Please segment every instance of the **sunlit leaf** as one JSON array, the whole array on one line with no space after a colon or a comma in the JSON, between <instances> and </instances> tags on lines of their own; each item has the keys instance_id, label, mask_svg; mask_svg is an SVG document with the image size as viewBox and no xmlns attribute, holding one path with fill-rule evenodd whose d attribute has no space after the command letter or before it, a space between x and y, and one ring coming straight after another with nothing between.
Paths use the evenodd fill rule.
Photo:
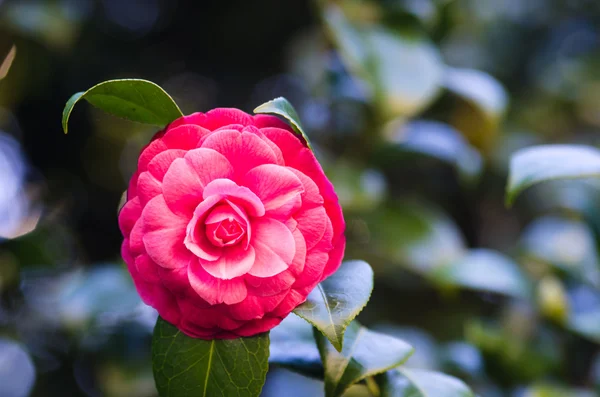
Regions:
<instances>
[{"instance_id":1,"label":"sunlit leaf","mask_svg":"<svg viewBox=\"0 0 600 397\"><path fill-rule=\"evenodd\" d=\"M531 298L531 286L527 277L516 263L506 256L493 250L483 249L475 249L470 251L463 257L449 265L438 268L435 274L435 279L442 284L454 285L470 289L493 292L526 299Z\"/></svg>"},{"instance_id":2,"label":"sunlit leaf","mask_svg":"<svg viewBox=\"0 0 600 397\"><path fill-rule=\"evenodd\" d=\"M0 80L4 79L8 73L16 55L16 46L13 45L4 59L0 64Z\"/></svg>"},{"instance_id":3,"label":"sunlit leaf","mask_svg":"<svg viewBox=\"0 0 600 397\"><path fill-rule=\"evenodd\" d=\"M323 378L323 367L313 334L313 326L304 320L294 315L289 315L277 326L270 331L270 351L269 364L284 367L308 376Z\"/></svg>"},{"instance_id":4,"label":"sunlit leaf","mask_svg":"<svg viewBox=\"0 0 600 397\"><path fill-rule=\"evenodd\" d=\"M369 264L363 261L346 261L334 274L319 284L309 295L306 301L294 310L295 313L313 325L324 334L338 351L342 351L344 343L344 335L346 328L367 304L373 288L373 272Z\"/></svg>"},{"instance_id":5,"label":"sunlit leaf","mask_svg":"<svg viewBox=\"0 0 600 397\"><path fill-rule=\"evenodd\" d=\"M200 397L219 396L233 396L256 397L260 395L268 369L269 337L267 333L248 338L203 340L188 337L171 324L159 318L155 328L152 345L152 358L155 380L160 396L186 396L191 395Z\"/></svg>"},{"instance_id":6,"label":"sunlit leaf","mask_svg":"<svg viewBox=\"0 0 600 397\"><path fill-rule=\"evenodd\" d=\"M36 372L33 361L29 355L20 344L5 338L0 338L0 396L15 397L24 397L30 395L35 382Z\"/></svg>"},{"instance_id":7,"label":"sunlit leaf","mask_svg":"<svg viewBox=\"0 0 600 397\"><path fill-rule=\"evenodd\" d=\"M398 366L405 362L413 352L412 347L403 341L392 337L369 330L354 321L347 327L344 346L341 353L334 349L321 333L315 330L315 336L325 370L325 397L333 397L340 396L350 386L368 377L376 375Z\"/></svg>"},{"instance_id":8,"label":"sunlit leaf","mask_svg":"<svg viewBox=\"0 0 600 397\"><path fill-rule=\"evenodd\" d=\"M541 279L537 286L537 298L540 311L544 316L553 320L558 323L564 323L569 315L569 308L565 289L560 279L552 275L548 275Z\"/></svg>"},{"instance_id":9,"label":"sunlit leaf","mask_svg":"<svg viewBox=\"0 0 600 397\"><path fill-rule=\"evenodd\" d=\"M419 369L412 369L404 367L399 367L377 376L377 380L380 387L381 397L474 397L473 393L465 383L456 378L437 372Z\"/></svg>"},{"instance_id":10,"label":"sunlit leaf","mask_svg":"<svg viewBox=\"0 0 600 397\"><path fill-rule=\"evenodd\" d=\"M465 139L459 132L449 125L434 121L418 120L402 124L398 127L392 127L388 134L389 140L399 150L416 153L435 158L454 166L462 178L468 181L476 179L482 171L482 160L480 154Z\"/></svg>"},{"instance_id":11,"label":"sunlit leaf","mask_svg":"<svg viewBox=\"0 0 600 397\"><path fill-rule=\"evenodd\" d=\"M549 264L579 280L595 286L600 286L600 272L597 249L594 234L590 227L584 221L553 215L539 218L528 225L523 232L520 242L520 249L525 259Z\"/></svg>"},{"instance_id":12,"label":"sunlit leaf","mask_svg":"<svg viewBox=\"0 0 600 397\"><path fill-rule=\"evenodd\" d=\"M376 101L380 104L383 116L388 119L400 116L412 116L428 106L438 95L442 83L443 67L440 55L434 45L418 35L401 34L374 24L352 25L336 6L331 5L324 10L326 26L350 70L371 85Z\"/></svg>"},{"instance_id":13,"label":"sunlit leaf","mask_svg":"<svg viewBox=\"0 0 600 397\"><path fill-rule=\"evenodd\" d=\"M254 113L258 113L275 114L284 117L289 122L296 133L301 136L309 148L311 147L308 137L305 133L300 122L300 119L295 109L288 100L282 97L279 97L263 104L254 109Z\"/></svg>"},{"instance_id":14,"label":"sunlit leaf","mask_svg":"<svg viewBox=\"0 0 600 397\"><path fill-rule=\"evenodd\" d=\"M502 85L491 76L481 71L470 69L462 69L446 67L443 86L450 92L461 98L452 114L451 123L465 135L473 145L487 153L492 153L492 149L496 148L496 139L501 121L506 112L508 101L508 96Z\"/></svg>"},{"instance_id":15,"label":"sunlit leaf","mask_svg":"<svg viewBox=\"0 0 600 397\"><path fill-rule=\"evenodd\" d=\"M596 177L600 177L600 152L597 148L579 145L543 145L520 150L511 158L509 178L506 195L506 205L511 205L519 194L527 188L535 184L551 180Z\"/></svg>"},{"instance_id":16,"label":"sunlit leaf","mask_svg":"<svg viewBox=\"0 0 600 397\"><path fill-rule=\"evenodd\" d=\"M463 69L448 67L445 70L444 87L477 107L491 123L497 124L506 111L508 103L507 93L501 84L491 76L481 71L472 69Z\"/></svg>"},{"instance_id":17,"label":"sunlit leaf","mask_svg":"<svg viewBox=\"0 0 600 397\"><path fill-rule=\"evenodd\" d=\"M68 121L74 107L81 99L85 99L94 106L106 112L122 118L137 122L159 126L164 126L184 115L173 100L161 87L149 81L137 79L123 79L121 80L111 80L100 83L86 91L74 94L67 102L63 112L62 121L63 130L66 134L68 130Z\"/></svg>"}]
</instances>

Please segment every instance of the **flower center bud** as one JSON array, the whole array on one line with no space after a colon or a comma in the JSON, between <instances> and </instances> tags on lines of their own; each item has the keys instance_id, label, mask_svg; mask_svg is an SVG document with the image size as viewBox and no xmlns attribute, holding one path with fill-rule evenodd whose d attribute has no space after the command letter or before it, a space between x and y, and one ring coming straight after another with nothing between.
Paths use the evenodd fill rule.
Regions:
<instances>
[{"instance_id":1,"label":"flower center bud","mask_svg":"<svg viewBox=\"0 0 600 397\"><path fill-rule=\"evenodd\" d=\"M207 239L214 245L219 247L230 246L236 244L243 238L246 233L245 226L239 215L227 204L223 204L215 207L211 213L207 218L205 222L206 227L205 231Z\"/></svg>"},{"instance_id":2,"label":"flower center bud","mask_svg":"<svg viewBox=\"0 0 600 397\"><path fill-rule=\"evenodd\" d=\"M229 218L219 222L207 225L206 231L207 237L214 245L221 246L228 246L237 243L243 236L245 232L238 221L232 218Z\"/></svg>"}]
</instances>

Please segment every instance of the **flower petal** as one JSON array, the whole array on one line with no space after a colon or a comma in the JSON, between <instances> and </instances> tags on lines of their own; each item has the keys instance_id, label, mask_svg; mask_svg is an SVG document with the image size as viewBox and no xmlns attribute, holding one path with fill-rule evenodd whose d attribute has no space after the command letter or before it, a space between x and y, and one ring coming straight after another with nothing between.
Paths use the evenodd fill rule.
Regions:
<instances>
[{"instance_id":1,"label":"flower petal","mask_svg":"<svg viewBox=\"0 0 600 397\"><path fill-rule=\"evenodd\" d=\"M198 147L201 138L210 133L210 131L197 125L189 124L182 124L184 125L173 127L171 124L162 138L161 139L169 149L179 149L190 150Z\"/></svg>"},{"instance_id":2,"label":"flower petal","mask_svg":"<svg viewBox=\"0 0 600 397\"><path fill-rule=\"evenodd\" d=\"M138 172L143 172L147 170L147 166L152 159L161 152L167 150L168 148L164 142L160 139L156 139L151 141L147 146L143 148L138 160Z\"/></svg>"},{"instance_id":3,"label":"flower petal","mask_svg":"<svg viewBox=\"0 0 600 397\"><path fill-rule=\"evenodd\" d=\"M328 218L325 209L322 207L316 207L316 208L305 210L307 211L302 211L294 215L294 217L298 223L297 227L302 233L305 239L308 252L319 243L326 231Z\"/></svg>"},{"instance_id":4,"label":"flower petal","mask_svg":"<svg viewBox=\"0 0 600 397\"><path fill-rule=\"evenodd\" d=\"M289 289L295 282L296 278L289 268L274 276L265 278L257 277L247 274L245 278L249 292L253 295L264 297L279 294Z\"/></svg>"},{"instance_id":5,"label":"flower petal","mask_svg":"<svg viewBox=\"0 0 600 397\"><path fill-rule=\"evenodd\" d=\"M237 181L247 173L251 169L259 165L271 163L272 164L277 163L277 157L269 145L258 136L250 132L241 132L234 130L220 130L206 137L201 147L213 149L225 156L229 160L235 171L233 179Z\"/></svg>"},{"instance_id":6,"label":"flower petal","mask_svg":"<svg viewBox=\"0 0 600 397\"><path fill-rule=\"evenodd\" d=\"M294 258L296 249L295 245L295 241L291 231L282 223L274 219L268 218L261 218L252 223L253 236L251 240L251 244L254 248L256 252L256 260L249 274L258 277L271 277L282 272L288 268Z\"/></svg>"},{"instance_id":7,"label":"flower petal","mask_svg":"<svg viewBox=\"0 0 600 397\"><path fill-rule=\"evenodd\" d=\"M229 280L224 280L213 277L207 272L203 268L198 261L193 261L188 268L188 277L192 287L200 297L212 305L222 303L230 305L243 301L247 295L247 289L244 281L241 277Z\"/></svg>"},{"instance_id":8,"label":"flower petal","mask_svg":"<svg viewBox=\"0 0 600 397\"><path fill-rule=\"evenodd\" d=\"M249 171L244 177L241 183L250 189L259 197L263 204L267 215L283 219L287 219L301 204L300 196L304 189L302 182L293 172L284 167L273 164L265 164L256 167Z\"/></svg>"},{"instance_id":9,"label":"flower petal","mask_svg":"<svg viewBox=\"0 0 600 397\"><path fill-rule=\"evenodd\" d=\"M137 187L137 194L139 199L142 206L143 207L152 199L162 193L162 187L160 182L148 171L144 171L139 175Z\"/></svg>"},{"instance_id":10,"label":"flower petal","mask_svg":"<svg viewBox=\"0 0 600 397\"><path fill-rule=\"evenodd\" d=\"M202 193L206 185L215 179L220 178L227 178L231 176L233 169L225 157L213 150L200 148L188 151L183 159L175 159L164 177L162 189L168 206L176 213L190 215L202 200Z\"/></svg>"},{"instance_id":11,"label":"flower petal","mask_svg":"<svg viewBox=\"0 0 600 397\"><path fill-rule=\"evenodd\" d=\"M168 208L162 195L160 195L149 201L142 213L142 217L144 222L144 231L143 240L145 248L148 254L158 265L168 268L177 268L186 266L194 255L184 246L184 241L186 233L187 220L176 215Z\"/></svg>"},{"instance_id":12,"label":"flower petal","mask_svg":"<svg viewBox=\"0 0 600 397\"><path fill-rule=\"evenodd\" d=\"M162 182L165 175L174 160L178 158L182 158L187 152L181 149L169 149L162 152L157 155L149 162L148 166L148 170L157 181Z\"/></svg>"},{"instance_id":13,"label":"flower petal","mask_svg":"<svg viewBox=\"0 0 600 397\"><path fill-rule=\"evenodd\" d=\"M202 266L211 276L225 280L229 280L246 274L253 266L255 259L255 251L253 247L249 245L248 249L244 249L243 245L237 244L235 246L224 248L220 257L214 261L208 261L199 259L199 261Z\"/></svg>"},{"instance_id":14,"label":"flower petal","mask_svg":"<svg viewBox=\"0 0 600 397\"><path fill-rule=\"evenodd\" d=\"M209 212L221 199L219 196L214 195L203 201L199 204L195 210L192 218L186 227L186 235L184 241L184 245L193 253L200 258L211 261L217 260L221 255L222 251L221 247L216 247L207 239L206 234L205 220Z\"/></svg>"},{"instance_id":15,"label":"flower petal","mask_svg":"<svg viewBox=\"0 0 600 397\"><path fill-rule=\"evenodd\" d=\"M126 202L124 206L120 210L118 218L120 230L125 237L129 236L134 225L141 215L142 209L139 198L135 196L135 198Z\"/></svg>"},{"instance_id":16,"label":"flower petal","mask_svg":"<svg viewBox=\"0 0 600 397\"><path fill-rule=\"evenodd\" d=\"M342 235L334 245L334 247L329 253L329 259L323 272L322 279L324 279L328 277L332 274L339 268L341 264L343 259L346 242L346 238Z\"/></svg>"},{"instance_id":17,"label":"flower petal","mask_svg":"<svg viewBox=\"0 0 600 397\"><path fill-rule=\"evenodd\" d=\"M274 316L278 316L283 317L287 316L289 313L306 300L307 296L306 294L302 294L297 291L292 289L286 297L278 307L270 314Z\"/></svg>"},{"instance_id":18,"label":"flower petal","mask_svg":"<svg viewBox=\"0 0 600 397\"><path fill-rule=\"evenodd\" d=\"M246 187L237 185L236 183L228 179L215 179L206 186L203 192L203 197L206 199L211 196L216 196L224 198L235 199L234 202L243 206L250 216L263 216L265 212L264 205L256 194Z\"/></svg>"},{"instance_id":19,"label":"flower petal","mask_svg":"<svg viewBox=\"0 0 600 397\"><path fill-rule=\"evenodd\" d=\"M323 272L328 261L329 257L327 253L319 252L311 252L307 255L304 268L302 273L296 280L293 286L293 288L297 290L302 289L307 293L311 291L322 279Z\"/></svg>"},{"instance_id":20,"label":"flower petal","mask_svg":"<svg viewBox=\"0 0 600 397\"><path fill-rule=\"evenodd\" d=\"M234 319L246 321L263 318L265 314L276 308L283 300L287 294L287 290L285 292L266 297L260 297L248 295L246 299L239 303L228 307L228 312Z\"/></svg>"},{"instance_id":21,"label":"flower petal","mask_svg":"<svg viewBox=\"0 0 600 397\"><path fill-rule=\"evenodd\" d=\"M252 117L248 114L238 109L232 108L218 108L210 111L205 114L205 120L203 120L202 125L212 131L218 128L232 124L240 124L245 126L253 123Z\"/></svg>"}]
</instances>

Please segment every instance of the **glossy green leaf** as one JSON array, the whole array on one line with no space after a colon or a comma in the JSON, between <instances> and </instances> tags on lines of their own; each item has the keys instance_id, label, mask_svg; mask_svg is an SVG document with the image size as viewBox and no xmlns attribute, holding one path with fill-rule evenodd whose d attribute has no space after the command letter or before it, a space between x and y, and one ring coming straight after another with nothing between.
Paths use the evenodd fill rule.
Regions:
<instances>
[{"instance_id":1,"label":"glossy green leaf","mask_svg":"<svg viewBox=\"0 0 600 397\"><path fill-rule=\"evenodd\" d=\"M342 395L348 387L367 378L384 372L400 365L406 361L413 352L413 348L405 342L387 335L371 331L354 321L347 327L344 346L341 353L334 349L321 333L315 330L315 336L325 370L325 397L334 397Z\"/></svg>"},{"instance_id":2,"label":"glossy green leaf","mask_svg":"<svg viewBox=\"0 0 600 397\"><path fill-rule=\"evenodd\" d=\"M254 397L259 396L265 380L268 367L269 345L269 337L267 333L248 338L204 340L188 337L171 324L159 318L155 327L152 345L152 361L155 380L160 396L176 397L181 396L209 397L216 396L233 396Z\"/></svg>"},{"instance_id":3,"label":"glossy green leaf","mask_svg":"<svg viewBox=\"0 0 600 397\"><path fill-rule=\"evenodd\" d=\"M413 116L431 103L437 96L441 87L443 75L443 63L436 47L424 38L416 34L401 34L374 24L352 25L337 6L331 5L324 10L324 18L328 30L339 49L343 59L353 73L367 82L371 86L376 100L380 103L383 117L390 119L400 116Z\"/></svg>"},{"instance_id":4,"label":"glossy green leaf","mask_svg":"<svg viewBox=\"0 0 600 397\"><path fill-rule=\"evenodd\" d=\"M527 277L517 264L508 257L495 251L487 249L475 249L470 251L463 257L446 266L439 267L435 272L434 279L442 284L454 285L475 290L494 292L524 299L531 298L531 285Z\"/></svg>"},{"instance_id":5,"label":"glossy green leaf","mask_svg":"<svg viewBox=\"0 0 600 397\"><path fill-rule=\"evenodd\" d=\"M600 177L600 151L596 148L580 145L542 145L520 150L511 158L509 177L506 195L506 203L510 206L521 192L532 185L550 180L579 178Z\"/></svg>"},{"instance_id":6,"label":"glossy green leaf","mask_svg":"<svg viewBox=\"0 0 600 397\"><path fill-rule=\"evenodd\" d=\"M308 137L305 133L300 122L300 119L295 109L288 100L282 97L278 97L261 105L254 109L254 113L263 114L275 114L284 117L291 125L294 131L305 141L309 148L311 148L310 142Z\"/></svg>"},{"instance_id":7,"label":"glossy green leaf","mask_svg":"<svg viewBox=\"0 0 600 397\"><path fill-rule=\"evenodd\" d=\"M74 94L68 101L63 111L62 124L64 132L68 133L68 121L73 108L81 99L85 99L94 106L106 112L122 118L137 122L159 126L164 126L176 119L183 116L182 112L172 98L158 85L149 81L138 79L123 79L121 80L111 80L100 83L86 91Z\"/></svg>"},{"instance_id":8,"label":"glossy green leaf","mask_svg":"<svg viewBox=\"0 0 600 397\"><path fill-rule=\"evenodd\" d=\"M596 287L600 287L600 266L594 233L592 229L583 221L564 216L551 215L538 218L529 224L524 230L520 240L520 251L526 260L532 260L548 264L580 281L588 283Z\"/></svg>"},{"instance_id":9,"label":"glossy green leaf","mask_svg":"<svg viewBox=\"0 0 600 397\"><path fill-rule=\"evenodd\" d=\"M508 103L508 97L506 92L502 85L495 79L491 76L481 71L472 69L463 69L447 67L445 71L444 87L472 104L481 111L490 122L497 124L506 111Z\"/></svg>"},{"instance_id":10,"label":"glossy green leaf","mask_svg":"<svg viewBox=\"0 0 600 397\"><path fill-rule=\"evenodd\" d=\"M395 149L405 152L416 153L438 159L455 167L460 177L466 181L474 181L481 174L483 162L480 154L458 131L449 125L437 121L418 120L404 123L397 127L393 127L388 134L389 142L393 144Z\"/></svg>"},{"instance_id":11,"label":"glossy green leaf","mask_svg":"<svg viewBox=\"0 0 600 397\"><path fill-rule=\"evenodd\" d=\"M313 326L296 315L289 315L277 326L270 331L270 353L269 362L270 364L290 369L307 376L322 378L323 374L323 367L313 334Z\"/></svg>"},{"instance_id":12,"label":"glossy green leaf","mask_svg":"<svg viewBox=\"0 0 600 397\"><path fill-rule=\"evenodd\" d=\"M345 261L340 268L331 276L319 284L309 295L306 301L294 310L296 314L303 318L321 331L338 351L342 351L344 344L344 334L347 327L366 305L370 297L373 287L373 272L370 266L365 261Z\"/></svg>"},{"instance_id":13,"label":"glossy green leaf","mask_svg":"<svg viewBox=\"0 0 600 397\"><path fill-rule=\"evenodd\" d=\"M4 79L8 73L16 55L16 46L13 45L4 59L0 64L0 80Z\"/></svg>"},{"instance_id":14,"label":"glossy green leaf","mask_svg":"<svg viewBox=\"0 0 600 397\"><path fill-rule=\"evenodd\" d=\"M456 378L437 372L419 369L412 369L404 367L399 367L377 376L377 381L379 385L381 394L380 397L474 397L473 393L465 383Z\"/></svg>"}]
</instances>

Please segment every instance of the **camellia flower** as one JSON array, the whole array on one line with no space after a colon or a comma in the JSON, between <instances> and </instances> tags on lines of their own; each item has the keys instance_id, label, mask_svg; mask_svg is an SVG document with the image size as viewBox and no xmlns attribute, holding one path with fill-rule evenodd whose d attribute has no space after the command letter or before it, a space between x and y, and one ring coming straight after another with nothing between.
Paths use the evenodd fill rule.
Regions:
<instances>
[{"instance_id":1,"label":"camellia flower","mask_svg":"<svg viewBox=\"0 0 600 397\"><path fill-rule=\"evenodd\" d=\"M332 185L306 143L286 124L273 116L262 115L252 116L236 109L215 109L205 114L197 113L175 120L141 151L136 172L129 183L126 202L119 214L120 227L124 236L122 254L142 299L164 318L189 336L207 339L249 336L270 330L302 302L317 284L337 270L342 260L345 244L343 215Z\"/></svg>"}]
</instances>

